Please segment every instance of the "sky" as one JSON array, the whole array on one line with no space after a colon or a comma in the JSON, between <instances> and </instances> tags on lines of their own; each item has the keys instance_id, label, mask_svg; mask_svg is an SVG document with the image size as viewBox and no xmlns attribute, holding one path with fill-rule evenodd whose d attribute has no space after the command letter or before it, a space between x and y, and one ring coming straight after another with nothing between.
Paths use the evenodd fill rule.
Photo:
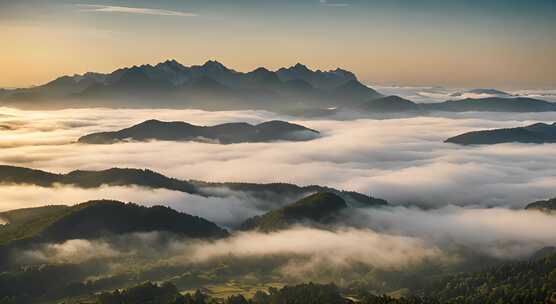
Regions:
<instances>
[{"instance_id":1,"label":"sky","mask_svg":"<svg viewBox=\"0 0 556 304\"><path fill-rule=\"evenodd\" d=\"M556 0L519 1L515 0L426 0L420 1L398 0L181 0L147 1L56 0L46 1L30 0L12 1L0 0L0 29L2 44L0 51L0 87L24 87L42 84L59 76L90 71L109 72L120 67L159 62L172 58L185 65L200 64L210 59L215 59L236 70L247 71L263 66L273 69L301 62L315 69L329 69L341 67L354 71L362 81L370 85L420 85L462 87L488 87L522 89L556 88Z\"/></svg>"}]
</instances>

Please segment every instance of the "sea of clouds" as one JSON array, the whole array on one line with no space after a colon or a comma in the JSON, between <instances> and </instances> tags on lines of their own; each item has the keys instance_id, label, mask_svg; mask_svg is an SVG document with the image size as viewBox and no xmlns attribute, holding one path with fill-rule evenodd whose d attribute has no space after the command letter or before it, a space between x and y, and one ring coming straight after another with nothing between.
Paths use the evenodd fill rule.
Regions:
<instances>
[{"instance_id":1,"label":"sea of clouds","mask_svg":"<svg viewBox=\"0 0 556 304\"><path fill-rule=\"evenodd\" d=\"M505 90L499 90L500 93L496 94L490 93L477 93L465 88L450 88L434 86L406 86L384 85L372 85L371 87L384 95L396 95L415 102L422 103L427 103L442 102L448 100L453 100L469 98L508 97L524 97L556 102L556 89L527 89Z\"/></svg>"},{"instance_id":2,"label":"sea of clouds","mask_svg":"<svg viewBox=\"0 0 556 304\"><path fill-rule=\"evenodd\" d=\"M504 258L524 257L543 247L556 244L556 236L551 232L556 224L556 217L521 209L529 202L556 196L556 144L508 144L474 147L460 146L442 142L448 137L472 130L520 126L538 122L556 121L555 113L500 114L482 113L451 114L447 116L388 119L362 119L346 120L293 118L262 111L235 111L211 112L196 110L150 110L75 109L55 111L22 111L3 107L0 111L0 163L64 173L77 169L99 170L114 167L148 168L172 177L218 182L287 182L302 185L316 184L360 192L387 199L392 206L345 215L353 226L324 231L308 228L297 228L272 234L239 233L226 240L188 246L188 256L193 260L233 254L245 257L286 253L309 256L314 262L333 263L348 260L384 268L411 265L423 260L440 258L452 247L471 247L482 254ZM247 218L264 212L245 197L234 195L207 198L169 190L106 186L96 189L83 189L67 186L50 188L22 185L0 185L0 210L52 204L74 204L93 199L113 199L149 205L163 204L184 212L204 217L226 227L234 227ZM323 137L305 142L248 143L227 145L187 142L152 142L105 145L76 144L78 137L92 132L118 130L148 119L175 120L204 125L242 121L257 123L273 119L283 119L321 131ZM35 259L68 260L92 245L82 240L63 244L50 244L41 251L33 253ZM97 244L108 257L118 255L117 250L102 242ZM339 261L329 261L326 256L337 256ZM316 241L306 246L308 239Z\"/></svg>"},{"instance_id":3,"label":"sea of clouds","mask_svg":"<svg viewBox=\"0 0 556 304\"><path fill-rule=\"evenodd\" d=\"M0 125L5 126L0 132L0 163L35 168L63 174L76 169L100 170L115 167L148 168L172 177L219 182L287 182L302 185L316 184L357 191L386 199L393 204L435 207L453 204L465 206L499 206L519 208L532 201L556 196L556 144L505 144L489 146L464 147L443 142L446 138L472 130L520 126L538 122L556 122L556 113L503 114L475 113L453 114L449 117L419 117L381 120L369 119L343 120L303 120L277 116L265 111L210 112L194 110L130 110L88 109L53 111L22 111L0 108ZM273 119L285 119L321 131L323 137L304 142L251 143L227 145L187 142L169 142L125 143L109 145L88 145L75 143L80 136L92 132L122 129L151 118L163 120L177 120L204 125L236 121L256 123ZM119 199L134 200L137 196L130 194L129 198L118 194ZM27 197L21 204L34 204ZM48 201L48 196L37 196Z\"/></svg>"}]
</instances>

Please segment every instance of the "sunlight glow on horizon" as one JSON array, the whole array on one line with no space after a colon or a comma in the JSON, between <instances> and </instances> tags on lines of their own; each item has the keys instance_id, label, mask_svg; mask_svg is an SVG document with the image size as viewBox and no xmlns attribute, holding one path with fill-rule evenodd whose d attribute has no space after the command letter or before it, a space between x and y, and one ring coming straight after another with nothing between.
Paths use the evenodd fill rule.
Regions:
<instances>
[{"instance_id":1,"label":"sunlight glow on horizon","mask_svg":"<svg viewBox=\"0 0 556 304\"><path fill-rule=\"evenodd\" d=\"M389 6L378 1L308 1L275 3L267 2L255 3L245 0L236 2L251 4L243 6L220 1L208 3L202 1L153 3L149 1L105 1L101 3L59 0L32 5L35 1L26 0L16 4L0 3L0 30L6 43L0 51L0 87L26 87L43 84L63 75L81 74L89 71L106 73L124 67L161 62L172 58L187 66L201 64L210 59L218 60L228 67L240 71L249 71L262 66L272 70L302 62L313 69L333 69L339 67L353 71L366 84L431 85L458 87L543 88L556 87L556 36L550 26L556 25L549 12L535 18L528 16L540 9L531 4L531 12L517 13L509 3L475 8L442 6L435 2L438 11L420 9L411 4L399 7ZM546 6L552 4L538 0Z\"/></svg>"}]
</instances>

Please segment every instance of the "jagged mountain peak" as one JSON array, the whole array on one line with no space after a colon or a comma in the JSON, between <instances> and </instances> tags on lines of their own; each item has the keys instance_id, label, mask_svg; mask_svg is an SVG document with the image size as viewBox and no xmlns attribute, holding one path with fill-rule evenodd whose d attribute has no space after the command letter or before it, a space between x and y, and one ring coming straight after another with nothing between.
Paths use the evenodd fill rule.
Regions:
<instances>
[{"instance_id":1,"label":"jagged mountain peak","mask_svg":"<svg viewBox=\"0 0 556 304\"><path fill-rule=\"evenodd\" d=\"M202 67L213 70L229 70L226 66L219 62L215 60L207 60L202 66Z\"/></svg>"},{"instance_id":2,"label":"jagged mountain peak","mask_svg":"<svg viewBox=\"0 0 556 304\"><path fill-rule=\"evenodd\" d=\"M300 63L296 63L292 68L297 70L304 71L312 71L305 65Z\"/></svg>"},{"instance_id":3,"label":"jagged mountain peak","mask_svg":"<svg viewBox=\"0 0 556 304\"><path fill-rule=\"evenodd\" d=\"M219 61L211 59L200 65L184 66L175 59L168 59L155 64L135 65L118 69L110 73L86 73L82 75L61 77L45 85L28 92L15 91L2 94L2 98L12 102L20 102L22 94L26 93L31 98L46 100L67 98L67 103L71 104L79 99L86 99L94 103L115 103L135 106L136 102L152 102L155 97L172 107L179 106L189 107L194 106L213 109L229 109L237 106L231 102L238 102L240 108L276 109L281 110L290 107L298 107L301 99L305 107L342 106L349 103L367 100L376 95L375 91L356 82L350 87L349 82L357 79L353 73L339 68L330 71L312 70L302 63L272 71L262 66L249 72L239 72L227 67ZM345 85L342 90L336 90L340 85ZM268 102L272 99L278 102Z\"/></svg>"},{"instance_id":4,"label":"jagged mountain peak","mask_svg":"<svg viewBox=\"0 0 556 304\"><path fill-rule=\"evenodd\" d=\"M188 68L186 67L174 59L169 59L165 61L157 64L157 65L154 66L157 68L163 68L167 67L168 68L180 70L184 70Z\"/></svg>"}]
</instances>

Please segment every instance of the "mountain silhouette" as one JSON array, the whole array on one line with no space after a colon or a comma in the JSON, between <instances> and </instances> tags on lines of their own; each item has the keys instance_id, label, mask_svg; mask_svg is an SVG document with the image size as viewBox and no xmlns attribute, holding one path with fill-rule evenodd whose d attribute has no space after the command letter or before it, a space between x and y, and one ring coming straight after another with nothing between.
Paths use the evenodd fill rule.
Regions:
<instances>
[{"instance_id":1,"label":"mountain silhouette","mask_svg":"<svg viewBox=\"0 0 556 304\"><path fill-rule=\"evenodd\" d=\"M27 107L31 105L35 107L46 106L47 101L51 108L59 104L61 107L111 106L142 107L149 106L186 107L200 107L204 109L243 109L248 108L271 109L280 109L295 105L301 100L311 106L320 106L338 102L336 98L340 97L348 103L362 101L366 99L381 96L377 92L361 84L353 73L340 69L328 71L314 71L301 64L273 71L261 67L246 73L236 71L228 68L218 61L210 60L202 65L185 66L174 60L169 60L153 65L145 65L122 68L106 74L89 72L81 75L63 76L43 85L27 89L7 90L0 94L3 104Z\"/></svg>"},{"instance_id":2,"label":"mountain silhouette","mask_svg":"<svg viewBox=\"0 0 556 304\"><path fill-rule=\"evenodd\" d=\"M287 141L302 141L314 139L319 136L319 132L299 125L281 121L269 121L257 125L253 125L246 123L229 123L212 126L198 126L183 122L164 122L156 120L149 120L133 126L119 131L111 132L94 133L79 138L78 142L92 144L108 144L126 140L140 141L155 140L180 141L190 141L213 142L224 144L251 142L265 142L282 140Z\"/></svg>"},{"instance_id":3,"label":"mountain silhouette","mask_svg":"<svg viewBox=\"0 0 556 304\"><path fill-rule=\"evenodd\" d=\"M329 115L335 111L324 111L332 108L354 110L361 115L392 113L419 115L440 111L446 112L484 111L505 112L535 112L556 111L556 104L541 100L514 96L495 89L477 89L456 93L452 96L462 96L466 93L496 95L488 98L453 100L437 103L417 103L395 96L385 96L360 82L354 73L339 68L327 71L313 70L300 63L273 71L260 67L248 72L238 72L215 60L210 60L201 65L184 66L175 60L168 60L154 65L150 64L121 68L107 74L91 72L78 75L60 77L43 85L30 88L16 89L5 89L0 91L0 105L34 109L77 108L102 106L106 107L143 108L161 107L174 108L194 108L208 110L238 110L257 109L288 113L315 115Z\"/></svg>"},{"instance_id":4,"label":"mountain silhouette","mask_svg":"<svg viewBox=\"0 0 556 304\"><path fill-rule=\"evenodd\" d=\"M495 144L516 142L521 143L556 143L556 123L550 125L543 123L538 123L523 127L477 131L469 132L449 138L444 142L454 143L462 145L490 145Z\"/></svg>"}]
</instances>

